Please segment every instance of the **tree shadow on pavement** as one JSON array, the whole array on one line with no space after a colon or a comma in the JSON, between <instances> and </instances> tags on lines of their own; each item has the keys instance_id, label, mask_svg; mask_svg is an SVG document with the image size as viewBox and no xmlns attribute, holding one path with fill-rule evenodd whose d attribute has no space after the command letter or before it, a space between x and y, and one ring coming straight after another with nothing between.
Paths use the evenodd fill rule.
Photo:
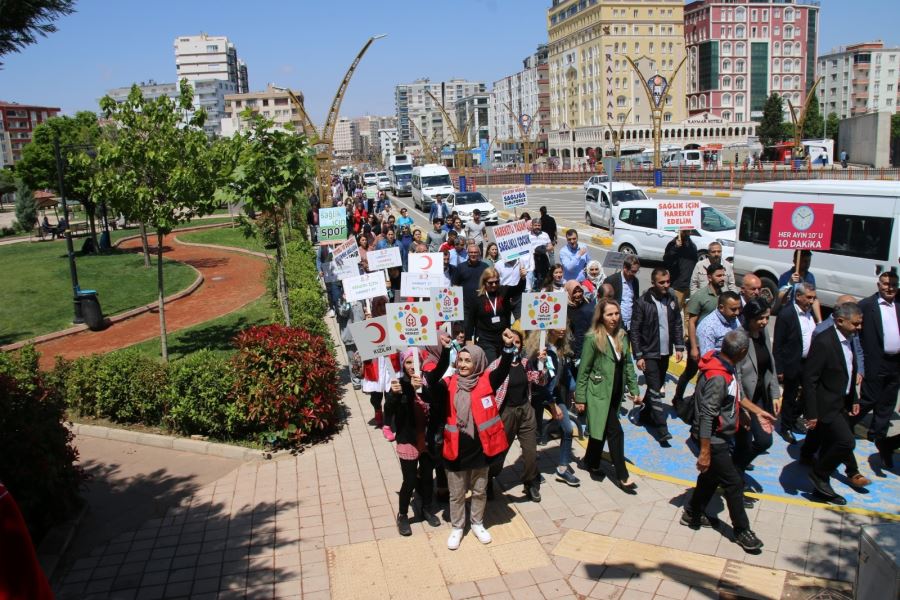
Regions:
<instances>
[{"instance_id":1,"label":"tree shadow on pavement","mask_svg":"<svg viewBox=\"0 0 900 600\"><path fill-rule=\"evenodd\" d=\"M300 594L299 543L296 502L230 503L235 490L212 496L212 486L201 487L191 482L193 477L171 476L162 468L137 481L117 480L118 465L85 464L92 476L97 495L105 496L102 513L96 513L80 526L73 549L54 586L58 599L158 597L214 597L222 593L244 598L272 598L277 581L283 590L295 583L296 594ZM289 555L292 559L279 561L276 557Z\"/></svg>"}]
</instances>

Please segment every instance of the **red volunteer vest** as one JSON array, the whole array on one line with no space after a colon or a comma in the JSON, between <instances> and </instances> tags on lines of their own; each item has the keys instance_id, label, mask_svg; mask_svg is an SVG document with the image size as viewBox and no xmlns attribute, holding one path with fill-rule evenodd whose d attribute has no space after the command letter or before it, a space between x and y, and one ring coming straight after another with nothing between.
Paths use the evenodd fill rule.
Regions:
<instances>
[{"instance_id":1,"label":"red volunteer vest","mask_svg":"<svg viewBox=\"0 0 900 600\"><path fill-rule=\"evenodd\" d=\"M363 362L363 379L370 382L377 382L379 374L377 362L377 359L368 359ZM396 352L388 356L394 371L399 372L400 368L399 356Z\"/></svg>"},{"instance_id":2,"label":"red volunteer vest","mask_svg":"<svg viewBox=\"0 0 900 600\"><path fill-rule=\"evenodd\" d=\"M490 384L488 372L485 372L471 392L471 410L484 455L490 457L496 456L507 450L509 445ZM458 375L454 375L445 379L447 385L449 397L449 409L443 437L443 457L448 460L457 460L459 453L459 431L454 400L457 389Z\"/></svg>"}]
</instances>

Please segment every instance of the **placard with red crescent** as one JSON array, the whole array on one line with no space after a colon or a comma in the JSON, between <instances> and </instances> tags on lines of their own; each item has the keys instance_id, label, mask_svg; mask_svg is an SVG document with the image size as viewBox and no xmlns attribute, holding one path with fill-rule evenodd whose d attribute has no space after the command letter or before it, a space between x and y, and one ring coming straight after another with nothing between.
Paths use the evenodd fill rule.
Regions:
<instances>
[{"instance_id":1,"label":"placard with red crescent","mask_svg":"<svg viewBox=\"0 0 900 600\"><path fill-rule=\"evenodd\" d=\"M389 355L397 350L392 346L388 332L388 321L386 316L380 316L349 324L348 328L362 360L367 360Z\"/></svg>"},{"instance_id":2,"label":"placard with red crescent","mask_svg":"<svg viewBox=\"0 0 900 600\"><path fill-rule=\"evenodd\" d=\"M410 253L408 259L408 269L410 273L417 274L425 274L439 276L443 274L443 253Z\"/></svg>"}]
</instances>

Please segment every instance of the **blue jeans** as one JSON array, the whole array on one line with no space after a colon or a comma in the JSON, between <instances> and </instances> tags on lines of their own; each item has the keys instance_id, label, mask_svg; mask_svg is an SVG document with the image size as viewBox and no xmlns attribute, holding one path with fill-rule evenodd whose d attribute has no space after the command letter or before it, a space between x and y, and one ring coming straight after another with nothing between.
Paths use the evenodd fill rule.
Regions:
<instances>
[{"instance_id":1,"label":"blue jeans","mask_svg":"<svg viewBox=\"0 0 900 600\"><path fill-rule=\"evenodd\" d=\"M559 467L568 467L572 459L573 433L573 423L567 405L563 402L557 404L558 409L562 411L562 418L557 422L561 429L561 435L559 451Z\"/></svg>"}]
</instances>

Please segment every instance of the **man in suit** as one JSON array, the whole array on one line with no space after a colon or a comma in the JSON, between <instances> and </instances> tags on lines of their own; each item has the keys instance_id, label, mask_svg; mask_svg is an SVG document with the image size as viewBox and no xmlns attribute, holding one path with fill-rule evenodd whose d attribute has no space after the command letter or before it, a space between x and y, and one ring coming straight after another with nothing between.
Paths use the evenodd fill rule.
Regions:
<instances>
[{"instance_id":1,"label":"man in suit","mask_svg":"<svg viewBox=\"0 0 900 600\"><path fill-rule=\"evenodd\" d=\"M798 399L798 394L805 362L809 352L816 324L812 312L812 306L817 296L815 286L807 282L801 282L796 285L793 301L783 307L779 313L775 326L773 348L778 379L784 386L780 434L790 445L798 442L793 433L806 434L806 428L802 418L803 409Z\"/></svg>"},{"instance_id":2,"label":"man in suit","mask_svg":"<svg viewBox=\"0 0 900 600\"><path fill-rule=\"evenodd\" d=\"M680 362L684 351L682 321L677 298L670 290L670 274L665 268L654 268L651 277L652 287L635 302L631 329L629 335L637 368L643 372L647 386L640 415L640 419L663 447L668 447L672 436L667 427L665 409L660 400L664 397L665 379L670 357L675 349L675 360Z\"/></svg>"},{"instance_id":3,"label":"man in suit","mask_svg":"<svg viewBox=\"0 0 900 600\"><path fill-rule=\"evenodd\" d=\"M859 413L859 401L855 386L856 368L853 353L852 338L862 329L863 317L859 306L854 303L845 303L834 310L835 327L818 335L813 341L802 372L803 398L808 428L817 439L821 447L818 458L809 475L816 493L828 502L839 505L846 505L846 499L836 493L830 484L830 476L840 463L847 461L855 446L855 441L847 414L854 416Z\"/></svg>"},{"instance_id":4,"label":"man in suit","mask_svg":"<svg viewBox=\"0 0 900 600\"><path fill-rule=\"evenodd\" d=\"M900 388L900 305L897 301L898 276L895 271L882 272L878 279L878 292L858 303L863 316L863 328L860 335L866 368L861 391L860 414L853 420L854 424L871 411L873 415L868 430L868 439L877 442L886 437Z\"/></svg>"},{"instance_id":5,"label":"man in suit","mask_svg":"<svg viewBox=\"0 0 900 600\"><path fill-rule=\"evenodd\" d=\"M630 329L634 303L639 299L640 287L637 277L640 267L640 259L635 255L625 255L622 270L607 278L605 282L610 284L614 291L616 300L620 305L622 322L626 332Z\"/></svg>"}]
</instances>

